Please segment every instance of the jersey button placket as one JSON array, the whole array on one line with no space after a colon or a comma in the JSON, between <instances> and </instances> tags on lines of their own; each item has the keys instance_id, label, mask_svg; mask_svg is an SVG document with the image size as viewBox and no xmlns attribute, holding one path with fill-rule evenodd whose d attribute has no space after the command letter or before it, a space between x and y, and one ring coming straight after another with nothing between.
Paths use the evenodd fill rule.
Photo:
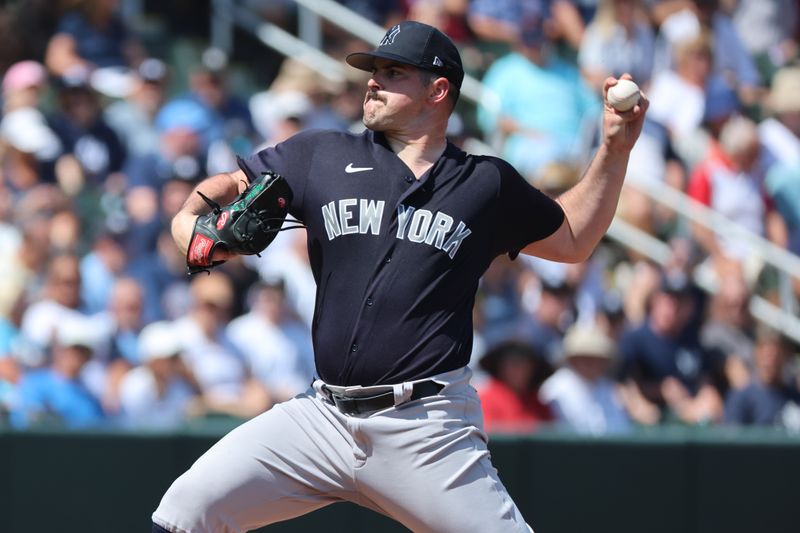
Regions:
<instances>
[{"instance_id":1,"label":"jersey button placket","mask_svg":"<svg viewBox=\"0 0 800 533\"><path fill-rule=\"evenodd\" d=\"M368 297L366 300L366 305L369 307L373 306L374 302L373 298L372 297Z\"/></svg>"},{"instance_id":2,"label":"jersey button placket","mask_svg":"<svg viewBox=\"0 0 800 533\"><path fill-rule=\"evenodd\" d=\"M351 346L350 351L353 353L357 352L359 348L357 344L355 343L354 342Z\"/></svg>"}]
</instances>

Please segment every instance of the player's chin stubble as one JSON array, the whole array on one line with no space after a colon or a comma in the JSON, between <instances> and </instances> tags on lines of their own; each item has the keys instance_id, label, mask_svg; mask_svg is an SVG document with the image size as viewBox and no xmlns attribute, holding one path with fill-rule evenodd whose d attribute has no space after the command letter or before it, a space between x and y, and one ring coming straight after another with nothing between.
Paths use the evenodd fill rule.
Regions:
<instances>
[{"instance_id":1,"label":"player's chin stubble","mask_svg":"<svg viewBox=\"0 0 800 533\"><path fill-rule=\"evenodd\" d=\"M385 104L385 102L376 92L367 92L363 106L363 117L362 121L364 125L371 129L374 129L379 126L380 120L377 107L377 104ZM369 104L373 101L372 105Z\"/></svg>"}]
</instances>

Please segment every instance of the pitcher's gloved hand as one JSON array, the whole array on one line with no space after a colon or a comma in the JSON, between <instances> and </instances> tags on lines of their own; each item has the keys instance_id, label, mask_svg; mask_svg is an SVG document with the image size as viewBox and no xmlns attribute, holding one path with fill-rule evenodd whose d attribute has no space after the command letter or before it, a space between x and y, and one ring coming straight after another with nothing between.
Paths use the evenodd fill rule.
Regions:
<instances>
[{"instance_id":1,"label":"pitcher's gloved hand","mask_svg":"<svg viewBox=\"0 0 800 533\"><path fill-rule=\"evenodd\" d=\"M291 191L285 179L278 174L269 171L251 181L250 185L229 204L221 206L198 190L197 192L211 208L211 212L197 218L187 252L186 261L189 274L206 271L223 263L212 259L215 249L220 248L232 254L257 255L272 242L284 223L292 197Z\"/></svg>"}]
</instances>

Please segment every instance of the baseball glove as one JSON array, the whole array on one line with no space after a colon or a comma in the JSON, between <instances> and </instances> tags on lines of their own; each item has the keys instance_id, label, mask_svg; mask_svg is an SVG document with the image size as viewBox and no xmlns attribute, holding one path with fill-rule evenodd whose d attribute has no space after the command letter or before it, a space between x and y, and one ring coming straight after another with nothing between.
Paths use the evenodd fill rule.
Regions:
<instances>
[{"instance_id":1,"label":"baseball glove","mask_svg":"<svg viewBox=\"0 0 800 533\"><path fill-rule=\"evenodd\" d=\"M212 261L213 251L219 246L232 253L244 255L258 255L272 242L284 223L292 196L291 190L283 177L268 170L263 176L251 177L250 185L229 204L222 206L199 191L196 191L211 208L211 213L199 216L196 220L186 257L187 268L189 275L209 270L225 261Z\"/></svg>"}]
</instances>

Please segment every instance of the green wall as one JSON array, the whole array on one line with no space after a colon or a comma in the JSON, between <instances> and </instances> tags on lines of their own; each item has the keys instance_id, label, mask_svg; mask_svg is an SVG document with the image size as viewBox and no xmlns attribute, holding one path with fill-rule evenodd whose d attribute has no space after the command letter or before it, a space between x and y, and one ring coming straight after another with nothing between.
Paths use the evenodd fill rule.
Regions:
<instances>
[{"instance_id":1,"label":"green wall","mask_svg":"<svg viewBox=\"0 0 800 533\"><path fill-rule=\"evenodd\" d=\"M585 439L557 434L541 434L526 438L494 436L490 444L493 460L510 492L537 533L615 532L678 533L776 533L800 531L800 438L767 433L691 432L683 430L646 433L626 438ZM0 432L0 533L55 532L106 533L149 532L149 517L167 486L218 438L227 427L212 427L173 433L124 433ZM399 532L407 530L384 517L348 504L338 504L292 521L267 527L264 531L287 532Z\"/></svg>"}]
</instances>

